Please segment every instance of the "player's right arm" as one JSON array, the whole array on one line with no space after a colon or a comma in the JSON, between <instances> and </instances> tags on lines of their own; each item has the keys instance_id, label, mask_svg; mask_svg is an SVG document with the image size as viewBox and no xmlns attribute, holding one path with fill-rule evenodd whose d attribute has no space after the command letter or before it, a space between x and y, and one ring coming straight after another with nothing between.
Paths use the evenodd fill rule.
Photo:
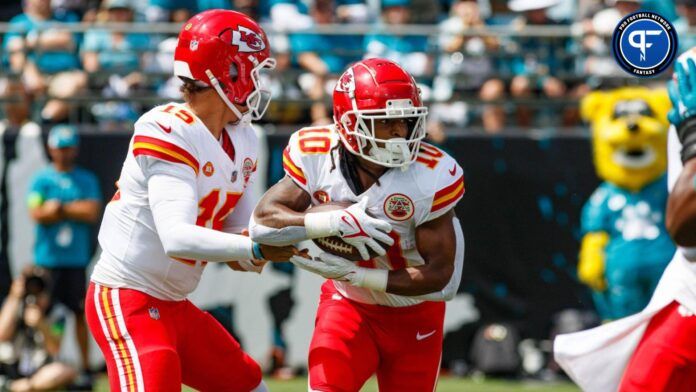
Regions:
<instances>
[{"instance_id":1,"label":"player's right arm","mask_svg":"<svg viewBox=\"0 0 696 392\"><path fill-rule=\"evenodd\" d=\"M696 190L694 182L696 178L696 159L691 159L686 162L668 199L666 218L666 227L677 245L684 247L696 247Z\"/></svg>"},{"instance_id":2,"label":"player's right arm","mask_svg":"<svg viewBox=\"0 0 696 392\"><path fill-rule=\"evenodd\" d=\"M300 227L304 226L305 215L304 211L311 205L311 198L307 192L301 188L292 180L286 176L265 193L255 209L252 218L257 223L256 230L252 230L252 238L257 237L274 242L272 238L266 238L258 229L258 224L266 226L270 228L281 229L288 227ZM307 238L306 229L295 237L298 242Z\"/></svg>"},{"instance_id":3,"label":"player's right arm","mask_svg":"<svg viewBox=\"0 0 696 392\"><path fill-rule=\"evenodd\" d=\"M157 232L165 252L168 257L223 262L261 258L274 261L285 261L294 253L294 248L277 248L259 246L245 236L218 231L196 225L199 210L196 178L199 166L194 154L195 148L183 135L181 131L163 132L154 118L153 121L139 121L136 125L132 153L145 178L147 185L148 200ZM172 127L183 125L170 123Z\"/></svg>"},{"instance_id":4,"label":"player's right arm","mask_svg":"<svg viewBox=\"0 0 696 392\"><path fill-rule=\"evenodd\" d=\"M687 57L686 64L681 61L677 61L675 67L675 80L668 84L670 96L674 107L669 114L669 120L675 126L681 146L681 159L683 167L669 195L666 214L666 227L676 244L682 247L696 247L696 177L696 127L696 64L693 58Z\"/></svg>"},{"instance_id":5,"label":"player's right arm","mask_svg":"<svg viewBox=\"0 0 696 392\"><path fill-rule=\"evenodd\" d=\"M252 216L249 229L252 240L265 244L278 246L294 244L303 240L333 236L340 236L347 243L356 247L365 260L369 258L368 247L380 255L386 254L386 250L377 243L376 239L389 245L393 244L393 240L387 233L391 231L391 224L368 216L365 211L368 200L364 198L357 203L343 210L323 212L305 212L311 204L311 179L317 175L311 172L311 159L316 159L318 154L315 150L310 154L303 154L299 139L302 131L293 134L284 153L283 160L286 177L267 191L258 204ZM330 154L327 142L325 154Z\"/></svg>"}]
</instances>

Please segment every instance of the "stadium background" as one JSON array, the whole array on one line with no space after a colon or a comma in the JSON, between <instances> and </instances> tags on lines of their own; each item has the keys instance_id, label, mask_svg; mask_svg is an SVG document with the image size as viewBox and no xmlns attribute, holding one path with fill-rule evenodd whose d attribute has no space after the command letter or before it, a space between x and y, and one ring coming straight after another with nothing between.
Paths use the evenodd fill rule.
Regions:
<instances>
[{"instance_id":1,"label":"stadium background","mask_svg":"<svg viewBox=\"0 0 696 392\"><path fill-rule=\"evenodd\" d=\"M465 170L467 193L457 209L467 241L464 275L457 299L448 304L443 365L453 375L476 375L471 347L478 330L489 323L503 323L533 345L533 352L542 355L538 365L527 363L507 375L554 379L557 370L549 360L550 338L560 327L563 311L577 310L576 318L588 326L594 323L588 289L578 284L575 271L578 248L580 209L598 183L592 164L588 128L577 119L577 102L589 89L634 84L663 87L665 77L640 81L617 69L605 44L611 31L606 22L622 12L622 4L659 11L678 26L682 51L691 41L685 8L668 1L516 1L532 8L555 4L543 12L549 17L544 23L525 20L529 14L514 11L515 1L419 0L344 0L176 1L152 0L145 2L52 0L55 15L78 11L84 23L66 23L42 28L67 29L75 35L74 56L84 61L86 36L95 29L111 32L126 31L148 39L148 43L119 52L129 59L104 61L95 70L78 63L74 68L87 75L87 86L66 97L59 94L9 88L16 81L26 81L22 69L13 69L7 38L18 33L17 25L3 23L2 106L30 98L32 127L4 122L0 147L0 299L7 293L12 276L32 259L33 229L24 205L30 174L46 164L45 135L54 123L76 124L83 135L79 163L99 174L105 201L111 198L135 118L153 105L177 98L169 73L172 40L181 25L174 22L183 8L193 12L212 6L244 7L262 20L282 68L273 77L275 100L258 129L265 142L257 192L282 177L281 152L290 133L303 125L325 122L330 98L322 85L331 81L333 63L348 63L369 54L390 57L413 69L431 107L430 139L456 157ZM288 287L295 304L284 327L289 365L300 368L305 364L320 279L300 271L294 276L268 268L261 276L236 273L210 265L193 300L204 308L220 310L232 323L245 348L264 366L269 366L268 353L274 342L268 297ZM107 7L124 4L133 10L133 21L125 25L109 23ZM69 104L66 116L47 119L44 105L53 97ZM308 51L327 61L328 73L322 74L299 58ZM475 3L481 15L480 22L466 23L457 5ZM386 8L405 7L411 16L402 23L386 23ZM22 12L21 1L9 1L0 6L0 18L6 21ZM314 8L329 4L332 20L318 20ZM74 343L68 333L64 356L74 359ZM514 85L523 75L530 87L517 95ZM559 80L563 89L546 89L548 80ZM497 79L500 91L485 84ZM110 51L97 45L92 52ZM535 355L521 358L533 362Z\"/></svg>"}]
</instances>

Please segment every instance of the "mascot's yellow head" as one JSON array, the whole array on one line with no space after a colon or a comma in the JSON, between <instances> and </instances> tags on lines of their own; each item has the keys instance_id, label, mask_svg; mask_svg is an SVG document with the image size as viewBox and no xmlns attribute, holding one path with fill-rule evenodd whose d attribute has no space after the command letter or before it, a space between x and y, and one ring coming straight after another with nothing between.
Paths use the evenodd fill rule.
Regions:
<instances>
[{"instance_id":1,"label":"mascot's yellow head","mask_svg":"<svg viewBox=\"0 0 696 392\"><path fill-rule=\"evenodd\" d=\"M671 106L666 90L650 89L642 87L626 87L610 91L595 91L588 94L581 102L581 114L584 120L591 124L594 153L594 163L599 177L622 188L637 191L658 178L666 171L667 161L666 153L667 133L669 126L667 114Z\"/></svg>"}]
</instances>

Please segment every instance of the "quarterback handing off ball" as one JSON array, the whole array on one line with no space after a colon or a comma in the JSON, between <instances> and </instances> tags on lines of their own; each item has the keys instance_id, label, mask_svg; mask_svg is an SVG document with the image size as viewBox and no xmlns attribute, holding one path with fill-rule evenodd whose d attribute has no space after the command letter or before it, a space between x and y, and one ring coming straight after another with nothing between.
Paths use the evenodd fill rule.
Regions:
<instances>
[{"instance_id":1,"label":"quarterback handing off ball","mask_svg":"<svg viewBox=\"0 0 696 392\"><path fill-rule=\"evenodd\" d=\"M353 261L361 261L362 258L357 248L345 242L338 236L332 236L328 237L316 238L311 241L325 252ZM354 203L346 202L329 202L329 203L313 206L308 209L308 212L324 212L344 209L351 206ZM380 256L369 247L367 247L371 258ZM386 251L389 247L389 245L375 239Z\"/></svg>"}]
</instances>

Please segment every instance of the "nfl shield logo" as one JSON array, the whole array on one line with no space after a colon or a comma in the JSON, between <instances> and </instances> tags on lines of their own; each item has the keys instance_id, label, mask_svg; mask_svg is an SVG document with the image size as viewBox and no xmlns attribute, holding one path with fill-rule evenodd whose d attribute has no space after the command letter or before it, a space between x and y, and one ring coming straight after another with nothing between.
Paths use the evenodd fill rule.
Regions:
<instances>
[{"instance_id":1,"label":"nfl shield logo","mask_svg":"<svg viewBox=\"0 0 696 392\"><path fill-rule=\"evenodd\" d=\"M238 170L237 172L236 170L232 172L231 178L231 182L236 182L238 174Z\"/></svg>"},{"instance_id":2,"label":"nfl shield logo","mask_svg":"<svg viewBox=\"0 0 696 392\"><path fill-rule=\"evenodd\" d=\"M151 318L155 320L159 320L160 316L160 314L157 308L153 307L150 307L149 310L149 314Z\"/></svg>"}]
</instances>

